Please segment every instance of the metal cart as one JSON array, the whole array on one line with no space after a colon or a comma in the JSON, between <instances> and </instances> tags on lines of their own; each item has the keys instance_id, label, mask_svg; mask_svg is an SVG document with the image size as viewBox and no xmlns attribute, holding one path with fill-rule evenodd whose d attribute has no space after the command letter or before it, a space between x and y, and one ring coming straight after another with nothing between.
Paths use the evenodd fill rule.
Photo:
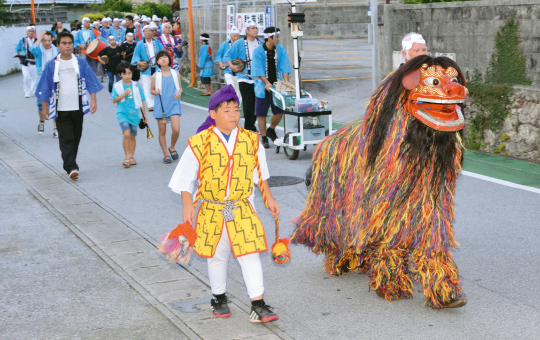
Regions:
<instances>
[{"instance_id":1,"label":"metal cart","mask_svg":"<svg viewBox=\"0 0 540 340\"><path fill-rule=\"evenodd\" d=\"M293 160L298 158L300 150L306 150L308 145L317 145L324 137L333 133L332 126L332 111L298 112L294 111L294 105L295 95L284 95L271 88L273 96L274 104L284 110L284 137L277 138L273 143L277 146L276 153L278 153L283 146L284 152L288 159ZM312 98L308 92L302 91L302 98Z\"/></svg>"}]
</instances>

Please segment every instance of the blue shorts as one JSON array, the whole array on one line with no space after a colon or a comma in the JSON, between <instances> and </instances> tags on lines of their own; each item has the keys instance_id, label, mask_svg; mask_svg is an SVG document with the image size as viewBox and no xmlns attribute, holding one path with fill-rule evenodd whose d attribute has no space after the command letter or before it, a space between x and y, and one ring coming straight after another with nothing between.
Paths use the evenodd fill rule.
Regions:
<instances>
[{"instance_id":1,"label":"blue shorts","mask_svg":"<svg viewBox=\"0 0 540 340\"><path fill-rule=\"evenodd\" d=\"M265 90L266 94L264 100L263 98L255 97L255 116L263 117L267 117L270 106L272 110L273 115L282 114L283 112L283 110L282 110L276 106L273 102L272 93L269 92Z\"/></svg>"},{"instance_id":2,"label":"blue shorts","mask_svg":"<svg viewBox=\"0 0 540 340\"><path fill-rule=\"evenodd\" d=\"M129 123L124 121L124 122L119 123L123 133L124 131L129 130L130 130L131 135L136 136L137 136L137 130L138 126L137 125L133 125Z\"/></svg>"}]
</instances>

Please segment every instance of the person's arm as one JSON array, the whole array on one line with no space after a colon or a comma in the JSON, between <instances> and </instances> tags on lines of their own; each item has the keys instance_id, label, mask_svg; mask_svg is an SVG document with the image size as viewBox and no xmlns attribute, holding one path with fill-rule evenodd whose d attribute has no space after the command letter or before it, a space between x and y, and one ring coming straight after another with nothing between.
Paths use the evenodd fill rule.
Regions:
<instances>
[{"instance_id":1,"label":"person's arm","mask_svg":"<svg viewBox=\"0 0 540 340\"><path fill-rule=\"evenodd\" d=\"M96 93L92 93L91 96L90 109L90 113L93 114L97 111L97 104Z\"/></svg>"},{"instance_id":2,"label":"person's arm","mask_svg":"<svg viewBox=\"0 0 540 340\"><path fill-rule=\"evenodd\" d=\"M76 35L75 40L75 46L76 46L80 49L86 49L86 42L83 41L83 39L82 30L79 30Z\"/></svg>"},{"instance_id":3,"label":"person's arm","mask_svg":"<svg viewBox=\"0 0 540 340\"><path fill-rule=\"evenodd\" d=\"M105 65L105 63L101 58L104 54L105 56L108 51L108 47L106 47L106 48L99 52L97 58L98 58L98 62L104 65Z\"/></svg>"},{"instance_id":4,"label":"person's arm","mask_svg":"<svg viewBox=\"0 0 540 340\"><path fill-rule=\"evenodd\" d=\"M205 65L206 60L208 53L208 45L202 45L200 51L199 56L199 60L198 67L201 69L203 69Z\"/></svg>"},{"instance_id":5,"label":"person's arm","mask_svg":"<svg viewBox=\"0 0 540 340\"><path fill-rule=\"evenodd\" d=\"M17 55L19 55L24 52L23 46L23 42L24 38L22 38L17 44L15 48L15 53L16 51Z\"/></svg>"},{"instance_id":6,"label":"person's arm","mask_svg":"<svg viewBox=\"0 0 540 340\"><path fill-rule=\"evenodd\" d=\"M124 99L126 97L131 93L131 89L130 88L126 89L125 90L123 94L114 96L116 93L114 87L113 90L113 96L112 94L113 99L112 103L117 103Z\"/></svg>"},{"instance_id":7,"label":"person's arm","mask_svg":"<svg viewBox=\"0 0 540 340\"><path fill-rule=\"evenodd\" d=\"M269 186L267 180L263 180L263 186L265 194L267 201L268 209L269 209L272 216L276 216L280 214L280 209L279 205L275 199L274 199ZM258 187L261 191L262 193L261 187L258 183Z\"/></svg>"},{"instance_id":8,"label":"person's arm","mask_svg":"<svg viewBox=\"0 0 540 340\"><path fill-rule=\"evenodd\" d=\"M38 38L37 38L35 43L34 44L35 47L39 46L40 42L41 44L42 39L44 36L46 31L44 30L45 31L41 31Z\"/></svg>"},{"instance_id":9,"label":"person's arm","mask_svg":"<svg viewBox=\"0 0 540 340\"><path fill-rule=\"evenodd\" d=\"M177 70L176 72L178 76L179 90L179 96L180 98L183 92L181 77L179 72Z\"/></svg>"},{"instance_id":10,"label":"person's arm","mask_svg":"<svg viewBox=\"0 0 540 340\"><path fill-rule=\"evenodd\" d=\"M160 95L161 93L162 92L158 89L157 91L155 88L155 80L156 74L153 74L151 78L151 94L156 95Z\"/></svg>"},{"instance_id":11,"label":"person's arm","mask_svg":"<svg viewBox=\"0 0 540 340\"><path fill-rule=\"evenodd\" d=\"M283 76L283 78L285 82L289 82L289 76L292 72L292 71L289 60L287 56L287 53L285 49L280 45L278 45L277 48L279 52L279 61L278 59L280 69Z\"/></svg>"},{"instance_id":12,"label":"person's arm","mask_svg":"<svg viewBox=\"0 0 540 340\"><path fill-rule=\"evenodd\" d=\"M184 222L188 222L192 225L193 225L193 221L195 217L195 209L193 204L191 192L183 191L181 193L183 210L182 208L182 218Z\"/></svg>"}]
</instances>

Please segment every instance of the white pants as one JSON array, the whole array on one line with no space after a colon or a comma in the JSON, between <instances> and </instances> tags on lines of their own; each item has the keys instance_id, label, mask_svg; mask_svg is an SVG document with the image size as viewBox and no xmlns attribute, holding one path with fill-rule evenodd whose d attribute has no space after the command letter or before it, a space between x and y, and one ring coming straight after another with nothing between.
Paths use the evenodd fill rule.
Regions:
<instances>
[{"instance_id":1,"label":"white pants","mask_svg":"<svg viewBox=\"0 0 540 340\"><path fill-rule=\"evenodd\" d=\"M228 264L229 259L231 256L232 252L227 231L224 226L221 238L216 248L215 255L211 258L207 259L210 283L212 292L215 295L224 294L226 291L226 287ZM237 259L241 267L242 273L247 290L250 299L263 295L264 291L263 276L261 261L258 253L254 253L238 257Z\"/></svg>"},{"instance_id":2,"label":"white pants","mask_svg":"<svg viewBox=\"0 0 540 340\"><path fill-rule=\"evenodd\" d=\"M146 108L153 108L154 106L154 96L150 93L151 87L151 76L149 75L145 75L141 74L140 76L140 80L139 82L143 90L146 100L145 105L146 103Z\"/></svg>"},{"instance_id":3,"label":"white pants","mask_svg":"<svg viewBox=\"0 0 540 340\"><path fill-rule=\"evenodd\" d=\"M23 87L25 95L25 97L30 97L34 96L35 89L36 85L37 75L36 66L34 65L28 64L28 66L21 65L22 69L23 79Z\"/></svg>"},{"instance_id":4,"label":"white pants","mask_svg":"<svg viewBox=\"0 0 540 340\"><path fill-rule=\"evenodd\" d=\"M242 102L242 97L239 89L238 78L237 76L233 76L232 74L225 73L224 76L226 84L231 85L233 85L235 89L235 91L240 101L239 104L243 103Z\"/></svg>"}]
</instances>

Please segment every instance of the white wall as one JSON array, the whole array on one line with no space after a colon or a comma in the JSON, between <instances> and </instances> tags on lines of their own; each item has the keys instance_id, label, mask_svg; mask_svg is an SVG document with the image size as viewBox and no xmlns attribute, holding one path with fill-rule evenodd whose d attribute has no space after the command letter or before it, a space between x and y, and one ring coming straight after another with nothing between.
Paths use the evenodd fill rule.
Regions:
<instances>
[{"instance_id":1,"label":"white wall","mask_svg":"<svg viewBox=\"0 0 540 340\"><path fill-rule=\"evenodd\" d=\"M0 26L0 46L2 47L0 50L0 75L3 75L9 72L11 69L16 68L20 69L19 58L15 58L12 56L16 55L15 48L20 39L26 36L26 26L18 27L14 26L10 27ZM38 35L42 30L50 30L51 26L50 23L46 25L39 25L36 27Z\"/></svg>"}]
</instances>

